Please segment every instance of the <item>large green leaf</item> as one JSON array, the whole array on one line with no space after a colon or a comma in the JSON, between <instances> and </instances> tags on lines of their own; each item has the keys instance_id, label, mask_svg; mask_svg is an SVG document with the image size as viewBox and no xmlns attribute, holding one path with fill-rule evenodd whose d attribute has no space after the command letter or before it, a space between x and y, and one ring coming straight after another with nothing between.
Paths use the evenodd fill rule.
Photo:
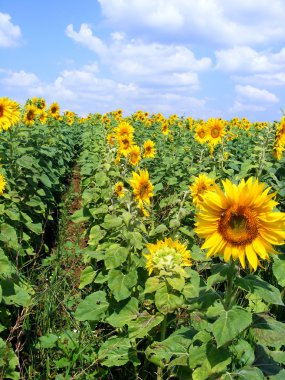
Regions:
<instances>
[{"instance_id":1,"label":"large green leaf","mask_svg":"<svg viewBox=\"0 0 285 380\"><path fill-rule=\"evenodd\" d=\"M275 255L274 257L274 261L272 267L273 273L277 280L279 285L283 287L285 287L285 256L284 254L282 255Z\"/></svg>"},{"instance_id":2,"label":"large green leaf","mask_svg":"<svg viewBox=\"0 0 285 380\"><path fill-rule=\"evenodd\" d=\"M110 245L106 251L104 260L105 262L106 269L113 269L118 267L123 263L125 262L128 256L129 252L128 248L124 247L121 247L119 244L115 243Z\"/></svg>"},{"instance_id":3,"label":"large green leaf","mask_svg":"<svg viewBox=\"0 0 285 380\"><path fill-rule=\"evenodd\" d=\"M283 302L281 298L280 292L277 288L255 275L251 274L246 276L243 278L236 278L235 284L246 291L256 295L263 299L265 301L272 304L283 305Z\"/></svg>"},{"instance_id":4,"label":"large green leaf","mask_svg":"<svg viewBox=\"0 0 285 380\"><path fill-rule=\"evenodd\" d=\"M121 217L118 217L113 215L107 214L104 219L104 223L101 224L101 225L103 228L108 230L116 228L120 226L121 226L123 221Z\"/></svg>"},{"instance_id":5,"label":"large green leaf","mask_svg":"<svg viewBox=\"0 0 285 380\"><path fill-rule=\"evenodd\" d=\"M155 296L155 304L157 308L161 313L166 314L170 313L176 310L183 305L184 299L184 297L178 293L174 291L170 290L168 290L167 286L164 285L156 291Z\"/></svg>"},{"instance_id":6,"label":"large green leaf","mask_svg":"<svg viewBox=\"0 0 285 380\"><path fill-rule=\"evenodd\" d=\"M106 310L108 309L109 305L108 301L106 299L106 293L103 291L97 291L87 296L84 300L80 302L75 312L75 318L80 321L90 320L95 321L99 321L103 319L105 315Z\"/></svg>"},{"instance_id":7,"label":"large green leaf","mask_svg":"<svg viewBox=\"0 0 285 380\"><path fill-rule=\"evenodd\" d=\"M144 311L138 315L136 319L133 320L128 323L128 328L129 334L128 334L130 338L143 338L148 335L149 331L151 331L154 327L158 325L163 321L164 317L162 314L158 313L154 314L150 314L146 311Z\"/></svg>"},{"instance_id":8,"label":"large green leaf","mask_svg":"<svg viewBox=\"0 0 285 380\"><path fill-rule=\"evenodd\" d=\"M131 291L132 287L136 285L137 279L137 273L135 269L130 270L127 274L125 274L119 270L115 269L111 269L109 272L108 277L108 285L113 294L115 299L119 301L123 300L127 298L131 295Z\"/></svg>"},{"instance_id":9,"label":"large green leaf","mask_svg":"<svg viewBox=\"0 0 285 380\"><path fill-rule=\"evenodd\" d=\"M217 342L217 347L220 347L225 344L231 341L235 338L252 323L252 314L240 307L236 306L231 309L226 311L226 310L222 311L220 317L216 320L212 326L212 331Z\"/></svg>"},{"instance_id":10,"label":"large green leaf","mask_svg":"<svg viewBox=\"0 0 285 380\"><path fill-rule=\"evenodd\" d=\"M138 300L133 297L128 300L121 301L117 307L114 311L106 320L110 324L115 327L122 327L126 324L129 324L129 322L137 318L139 313L138 308Z\"/></svg>"},{"instance_id":11,"label":"large green leaf","mask_svg":"<svg viewBox=\"0 0 285 380\"><path fill-rule=\"evenodd\" d=\"M98 354L98 359L102 365L109 367L118 366L122 366L126 364L129 360L129 352L132 346L130 340L127 338L122 338L112 337L103 343L100 348Z\"/></svg>"},{"instance_id":12,"label":"large green leaf","mask_svg":"<svg viewBox=\"0 0 285 380\"><path fill-rule=\"evenodd\" d=\"M253 323L252 330L254 338L261 344L267 346L276 347L280 347L284 345L285 339L285 323L277 321L273 318L266 314L255 314L253 318Z\"/></svg>"}]
</instances>

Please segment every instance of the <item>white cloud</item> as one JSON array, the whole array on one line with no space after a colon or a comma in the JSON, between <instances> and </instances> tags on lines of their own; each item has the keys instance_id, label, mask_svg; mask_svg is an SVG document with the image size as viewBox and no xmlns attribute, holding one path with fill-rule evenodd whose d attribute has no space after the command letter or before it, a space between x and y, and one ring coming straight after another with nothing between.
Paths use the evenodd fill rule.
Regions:
<instances>
[{"instance_id":1,"label":"white cloud","mask_svg":"<svg viewBox=\"0 0 285 380\"><path fill-rule=\"evenodd\" d=\"M264 89L260 89L249 85L241 86L243 85L236 85L235 88L237 95L239 99L247 100L256 102L267 103L274 103L279 102L279 100L276 95Z\"/></svg>"},{"instance_id":2,"label":"white cloud","mask_svg":"<svg viewBox=\"0 0 285 380\"><path fill-rule=\"evenodd\" d=\"M236 97L233 105L228 112L235 115L243 113L243 114L247 113L259 114L264 112L269 109L276 108L275 104L279 102L278 97L274 94L264 89L257 88L249 85L235 85Z\"/></svg>"},{"instance_id":3,"label":"white cloud","mask_svg":"<svg viewBox=\"0 0 285 380\"><path fill-rule=\"evenodd\" d=\"M1 80L2 84L3 84L9 87L25 87L34 86L38 84L39 84L39 80L36 75L32 73L28 73L22 70L18 72L8 72L8 73L7 77Z\"/></svg>"},{"instance_id":4,"label":"white cloud","mask_svg":"<svg viewBox=\"0 0 285 380\"><path fill-rule=\"evenodd\" d=\"M66 30L67 36L87 47L98 55L102 67L107 67L111 74L114 78L119 77L121 81L129 81L137 83L144 86L154 85L163 87L172 86L187 86L189 90L196 90L199 86L199 80L197 72L205 71L210 69L212 65L211 59L207 57L197 59L191 50L185 46L173 44L169 45L157 43L146 43L140 40L135 39L128 41L125 34L116 32L111 34L111 41L109 45L105 43L99 38L93 35L91 28L83 23L80 28L79 32L74 31L73 25L69 25Z\"/></svg>"},{"instance_id":5,"label":"white cloud","mask_svg":"<svg viewBox=\"0 0 285 380\"><path fill-rule=\"evenodd\" d=\"M275 53L268 52L259 52L247 46L237 46L230 49L222 50L215 52L217 60L216 68L220 70L229 72L256 73L263 73L274 72L279 71L285 69L285 48L282 48L279 52Z\"/></svg>"},{"instance_id":6,"label":"white cloud","mask_svg":"<svg viewBox=\"0 0 285 380\"><path fill-rule=\"evenodd\" d=\"M0 47L10 47L17 46L21 37L21 31L19 26L15 25L11 22L11 17L9 14L1 13L0 11Z\"/></svg>"},{"instance_id":7,"label":"white cloud","mask_svg":"<svg viewBox=\"0 0 285 380\"><path fill-rule=\"evenodd\" d=\"M104 15L108 23L123 31L130 33L134 36L141 32L151 39L166 36L189 42L204 42L210 44L214 43L220 45L246 44L246 45L267 43L271 41L283 41L285 32L285 3L281 0L233 0L229 1L221 0L117 0L99 0Z\"/></svg>"},{"instance_id":8,"label":"white cloud","mask_svg":"<svg viewBox=\"0 0 285 380\"><path fill-rule=\"evenodd\" d=\"M91 112L105 113L115 109L122 108L125 114L131 114L140 108L151 113L163 112L167 115L174 113L181 115L200 117L203 115L210 117L211 112L206 105L205 99L200 99L189 95L185 89L177 87L173 89L150 88L141 86L132 82L125 82L113 80L99 75L96 62L76 70L65 70L51 83L44 83L40 81L27 81L25 87L23 80L21 86L18 86L18 95L14 86L13 91L13 99L23 102L28 98L35 96L40 96L45 98L48 103L58 101L62 111L66 109L70 109L81 115L85 115ZM11 83L7 79L17 77L18 73L5 73L2 69L0 72L6 74L6 78L2 79L3 88L8 96ZM21 78L37 78L34 74L21 72ZM186 77L179 80L186 81L190 80Z\"/></svg>"}]
</instances>

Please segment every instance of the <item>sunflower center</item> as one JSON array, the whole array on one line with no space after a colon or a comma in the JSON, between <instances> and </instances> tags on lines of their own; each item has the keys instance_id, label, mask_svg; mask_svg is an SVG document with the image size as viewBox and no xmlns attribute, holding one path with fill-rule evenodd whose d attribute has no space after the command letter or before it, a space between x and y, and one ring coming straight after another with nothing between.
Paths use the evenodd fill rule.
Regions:
<instances>
[{"instance_id":1,"label":"sunflower center","mask_svg":"<svg viewBox=\"0 0 285 380\"><path fill-rule=\"evenodd\" d=\"M3 117L4 113L4 109L3 105L0 105L0 117Z\"/></svg>"},{"instance_id":2,"label":"sunflower center","mask_svg":"<svg viewBox=\"0 0 285 380\"><path fill-rule=\"evenodd\" d=\"M250 208L242 206L237 207L232 207L227 210L223 215L220 220L218 230L223 237L227 242L237 246L245 245L250 243L258 236L258 232L256 216L254 212Z\"/></svg>"},{"instance_id":3,"label":"sunflower center","mask_svg":"<svg viewBox=\"0 0 285 380\"><path fill-rule=\"evenodd\" d=\"M200 138L204 138L206 134L204 130L202 130L197 133Z\"/></svg>"},{"instance_id":4,"label":"sunflower center","mask_svg":"<svg viewBox=\"0 0 285 380\"><path fill-rule=\"evenodd\" d=\"M211 129L211 136L214 138L216 138L220 136L220 131L218 127L213 127L215 128Z\"/></svg>"},{"instance_id":5,"label":"sunflower center","mask_svg":"<svg viewBox=\"0 0 285 380\"><path fill-rule=\"evenodd\" d=\"M139 190L139 195L142 200L144 197L148 197L149 193L149 184L148 182L144 182L142 183L141 184Z\"/></svg>"},{"instance_id":6,"label":"sunflower center","mask_svg":"<svg viewBox=\"0 0 285 380\"><path fill-rule=\"evenodd\" d=\"M52 107L51 110L52 115L53 114L57 113L57 107Z\"/></svg>"},{"instance_id":7,"label":"sunflower center","mask_svg":"<svg viewBox=\"0 0 285 380\"><path fill-rule=\"evenodd\" d=\"M27 113L27 119L30 120L34 120L34 112L31 110L30 109Z\"/></svg>"}]
</instances>

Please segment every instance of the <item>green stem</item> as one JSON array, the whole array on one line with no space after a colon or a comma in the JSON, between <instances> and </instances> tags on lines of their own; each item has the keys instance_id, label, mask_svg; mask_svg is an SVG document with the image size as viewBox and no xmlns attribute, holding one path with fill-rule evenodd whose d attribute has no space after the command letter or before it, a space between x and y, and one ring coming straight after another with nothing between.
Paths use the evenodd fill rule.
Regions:
<instances>
[{"instance_id":1,"label":"green stem","mask_svg":"<svg viewBox=\"0 0 285 380\"><path fill-rule=\"evenodd\" d=\"M167 326L167 315L165 315L164 319L161 324L161 332L160 341L162 341L164 340L166 336ZM157 380L163 380L163 369L160 367L158 367L157 372Z\"/></svg>"},{"instance_id":2,"label":"green stem","mask_svg":"<svg viewBox=\"0 0 285 380\"><path fill-rule=\"evenodd\" d=\"M228 276L227 282L227 286L224 305L225 306L225 310L229 310L231 306L232 302L233 290L233 280L235 269L235 264L234 260L231 259L230 265L230 269L227 278Z\"/></svg>"}]
</instances>

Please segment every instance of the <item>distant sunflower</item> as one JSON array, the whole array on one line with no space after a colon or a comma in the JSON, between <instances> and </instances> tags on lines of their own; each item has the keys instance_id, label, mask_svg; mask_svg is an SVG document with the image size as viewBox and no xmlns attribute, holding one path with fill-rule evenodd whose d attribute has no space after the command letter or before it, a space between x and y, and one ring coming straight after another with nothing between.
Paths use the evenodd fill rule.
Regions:
<instances>
[{"instance_id":1,"label":"distant sunflower","mask_svg":"<svg viewBox=\"0 0 285 380\"><path fill-rule=\"evenodd\" d=\"M207 256L210 257L216 255L222 254L226 263L231 257L235 260L239 260L244 269L246 265L245 257L251 269L256 270L260 265L259 258L269 261L269 253L278 253L274 250L273 245L280 245L284 244L285 232L285 213L271 211L278 203L272 199L277 193L268 194L270 187L264 190L265 184L259 182L251 177L245 182L243 179L238 185L232 184L230 180L223 181L224 193L219 189L215 192L209 192L206 194L200 210L197 216L196 229L196 233L201 237L206 239L201 249L208 249Z\"/></svg>"},{"instance_id":2,"label":"distant sunflower","mask_svg":"<svg viewBox=\"0 0 285 380\"><path fill-rule=\"evenodd\" d=\"M139 146L135 145L134 145L130 147L129 152L129 163L134 166L138 165L138 164L141 159L140 154L140 150Z\"/></svg>"},{"instance_id":3,"label":"distant sunflower","mask_svg":"<svg viewBox=\"0 0 285 380\"><path fill-rule=\"evenodd\" d=\"M197 206L201 204L203 202L205 194L209 191L213 191L214 180L210 178L207 177L206 174L199 174L199 176L195 178L195 179L194 183L190 186L189 187L193 201L193 203Z\"/></svg>"},{"instance_id":4,"label":"distant sunflower","mask_svg":"<svg viewBox=\"0 0 285 380\"><path fill-rule=\"evenodd\" d=\"M167 121L165 121L164 123L163 121L161 128L162 132L164 135L168 135L169 133L169 127Z\"/></svg>"},{"instance_id":5,"label":"distant sunflower","mask_svg":"<svg viewBox=\"0 0 285 380\"><path fill-rule=\"evenodd\" d=\"M225 122L221 119L210 118L206 123L206 132L207 136L206 138L209 142L211 144L214 146L218 144L222 139L225 135Z\"/></svg>"},{"instance_id":6,"label":"distant sunflower","mask_svg":"<svg viewBox=\"0 0 285 380\"><path fill-rule=\"evenodd\" d=\"M149 174L147 170L141 170L140 169L139 174L135 172L132 173L133 177L130 181L131 186L132 186L135 199L138 203L140 209L141 209L145 216L149 216L148 212L146 211L144 207L144 203L148 205L150 204L150 198L153 197L153 186L149 179Z\"/></svg>"},{"instance_id":7,"label":"distant sunflower","mask_svg":"<svg viewBox=\"0 0 285 380\"><path fill-rule=\"evenodd\" d=\"M47 112L43 109L44 110L40 110L38 116L38 118L41 124L44 124L42 125L46 124L47 120Z\"/></svg>"},{"instance_id":8,"label":"distant sunflower","mask_svg":"<svg viewBox=\"0 0 285 380\"><path fill-rule=\"evenodd\" d=\"M0 130L7 130L12 126L16 124L20 121L20 109L19 104L12 100L7 97L3 97L1 98L0 99Z\"/></svg>"},{"instance_id":9,"label":"distant sunflower","mask_svg":"<svg viewBox=\"0 0 285 380\"><path fill-rule=\"evenodd\" d=\"M199 122L201 123L197 124L195 131L195 138L199 143L204 144L207 142L207 132L206 127L204 123L205 122Z\"/></svg>"},{"instance_id":10,"label":"distant sunflower","mask_svg":"<svg viewBox=\"0 0 285 380\"><path fill-rule=\"evenodd\" d=\"M121 182L118 182L115 184L114 191L116 195L120 198L124 196L124 189L123 182L119 181Z\"/></svg>"},{"instance_id":11,"label":"distant sunflower","mask_svg":"<svg viewBox=\"0 0 285 380\"><path fill-rule=\"evenodd\" d=\"M24 118L24 124L28 126L32 126L35 122L37 117L38 112L38 108L33 104L28 104L25 109Z\"/></svg>"},{"instance_id":12,"label":"distant sunflower","mask_svg":"<svg viewBox=\"0 0 285 380\"><path fill-rule=\"evenodd\" d=\"M150 276L153 271L158 274L162 271L170 274L173 272L177 272L183 275L183 267L191 265L190 252L187 248L187 246L183 244L178 241L174 241L170 238L165 238L164 240L160 240L156 242L156 244L149 243L146 247L150 253L144 255L147 260L146 267Z\"/></svg>"},{"instance_id":13,"label":"distant sunflower","mask_svg":"<svg viewBox=\"0 0 285 380\"><path fill-rule=\"evenodd\" d=\"M122 137L118 140L119 142L119 148L120 154L124 155L122 156L127 156L129 154L130 150L133 145L133 141L131 137L126 135Z\"/></svg>"},{"instance_id":14,"label":"distant sunflower","mask_svg":"<svg viewBox=\"0 0 285 380\"><path fill-rule=\"evenodd\" d=\"M143 157L146 158L154 158L156 153L155 144L152 140L148 139L150 140L145 141L143 145L143 151L144 149Z\"/></svg>"},{"instance_id":15,"label":"distant sunflower","mask_svg":"<svg viewBox=\"0 0 285 380\"><path fill-rule=\"evenodd\" d=\"M56 118L58 118L58 117L60 113L60 108L58 103L57 102L53 102L50 106L48 110L48 113L52 116Z\"/></svg>"},{"instance_id":16,"label":"distant sunflower","mask_svg":"<svg viewBox=\"0 0 285 380\"><path fill-rule=\"evenodd\" d=\"M114 145L116 141L116 135L113 133L111 133L107 135L107 141L109 145Z\"/></svg>"},{"instance_id":17,"label":"distant sunflower","mask_svg":"<svg viewBox=\"0 0 285 380\"><path fill-rule=\"evenodd\" d=\"M6 182L5 178L3 174L0 174L0 195L2 195L5 189L7 183Z\"/></svg>"}]
</instances>

